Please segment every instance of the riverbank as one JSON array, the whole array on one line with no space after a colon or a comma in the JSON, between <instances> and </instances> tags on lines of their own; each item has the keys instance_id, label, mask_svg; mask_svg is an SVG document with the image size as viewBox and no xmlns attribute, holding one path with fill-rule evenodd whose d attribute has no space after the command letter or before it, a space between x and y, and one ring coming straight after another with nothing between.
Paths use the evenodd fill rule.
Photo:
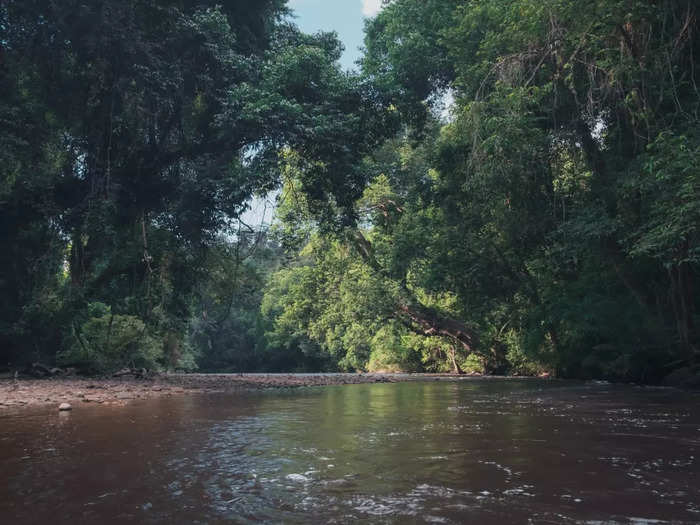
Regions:
<instances>
[{"instance_id":1,"label":"riverbank","mask_svg":"<svg viewBox=\"0 0 700 525\"><path fill-rule=\"evenodd\" d=\"M71 378L0 380L0 409L12 407L70 404L74 407L78 404L86 403L123 405L132 400L200 393L218 393L246 389L338 385L425 380L456 380L466 377L443 374L163 374L150 379L118 378L99 379Z\"/></svg>"}]
</instances>

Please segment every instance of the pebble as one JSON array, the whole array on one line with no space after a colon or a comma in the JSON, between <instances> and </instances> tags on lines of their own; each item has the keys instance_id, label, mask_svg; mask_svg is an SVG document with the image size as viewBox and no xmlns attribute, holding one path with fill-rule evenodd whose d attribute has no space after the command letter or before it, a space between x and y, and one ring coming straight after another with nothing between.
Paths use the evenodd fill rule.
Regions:
<instances>
[{"instance_id":1,"label":"pebble","mask_svg":"<svg viewBox=\"0 0 700 525\"><path fill-rule=\"evenodd\" d=\"M61 403L58 408L60 412L61 411L68 411L72 410L72 408L70 404L66 403Z\"/></svg>"}]
</instances>

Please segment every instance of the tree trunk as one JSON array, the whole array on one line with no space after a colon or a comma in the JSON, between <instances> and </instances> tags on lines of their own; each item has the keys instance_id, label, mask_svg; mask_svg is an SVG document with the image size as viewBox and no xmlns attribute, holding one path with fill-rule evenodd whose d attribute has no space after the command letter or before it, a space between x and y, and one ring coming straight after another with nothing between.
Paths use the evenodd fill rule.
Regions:
<instances>
[{"instance_id":1,"label":"tree trunk","mask_svg":"<svg viewBox=\"0 0 700 525\"><path fill-rule=\"evenodd\" d=\"M669 268L668 272L671 285L670 297L676 322L677 332L682 353L686 358L690 359L694 358L695 350L693 347L693 303L691 274L688 270L688 263L680 263L674 268Z\"/></svg>"},{"instance_id":2,"label":"tree trunk","mask_svg":"<svg viewBox=\"0 0 700 525\"><path fill-rule=\"evenodd\" d=\"M81 287L84 282L85 268L85 252L82 240L81 232L79 230L73 233L71 241L71 251L69 263L69 271L71 279L71 283L77 288Z\"/></svg>"},{"instance_id":3,"label":"tree trunk","mask_svg":"<svg viewBox=\"0 0 700 525\"><path fill-rule=\"evenodd\" d=\"M447 317L432 309L426 307L417 303L408 304L404 303L398 305L396 316L403 324L418 334L426 336L440 336L448 338L458 344L468 353L476 352L475 348L478 342L475 334L462 322L452 318Z\"/></svg>"},{"instance_id":4,"label":"tree trunk","mask_svg":"<svg viewBox=\"0 0 700 525\"><path fill-rule=\"evenodd\" d=\"M453 345L450 349L449 354L453 367L453 373L457 374L458 375L462 375L466 373L461 369L461 368L459 364L456 359L456 350Z\"/></svg>"},{"instance_id":5,"label":"tree trunk","mask_svg":"<svg viewBox=\"0 0 700 525\"><path fill-rule=\"evenodd\" d=\"M400 289L401 294L396 309L393 313L394 317L412 331L421 335L446 337L459 345L468 353L474 353L478 344L478 339L474 331L464 323L456 319L448 317L434 309L424 306L415 298L413 293L403 284ZM382 268L374 257L373 248L371 244L359 230L352 231L351 241L364 261L373 269L380 274L389 278L386 271Z\"/></svg>"}]
</instances>

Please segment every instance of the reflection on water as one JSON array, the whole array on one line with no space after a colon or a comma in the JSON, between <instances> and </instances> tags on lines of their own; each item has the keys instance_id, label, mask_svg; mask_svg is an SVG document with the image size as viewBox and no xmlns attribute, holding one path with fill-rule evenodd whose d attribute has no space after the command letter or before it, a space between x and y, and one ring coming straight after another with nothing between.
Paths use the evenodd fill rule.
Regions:
<instances>
[{"instance_id":1,"label":"reflection on water","mask_svg":"<svg viewBox=\"0 0 700 525\"><path fill-rule=\"evenodd\" d=\"M126 407L82 406L67 415L50 410L5 412L0 415L0 514L13 523L71 522L120 523L127 521L185 523L307 522L311 516L320 522L341 523L358 520L386 523L427 522L532 523L700 523L700 395L669 390L532 381L466 381L359 385L144 401Z\"/></svg>"}]
</instances>

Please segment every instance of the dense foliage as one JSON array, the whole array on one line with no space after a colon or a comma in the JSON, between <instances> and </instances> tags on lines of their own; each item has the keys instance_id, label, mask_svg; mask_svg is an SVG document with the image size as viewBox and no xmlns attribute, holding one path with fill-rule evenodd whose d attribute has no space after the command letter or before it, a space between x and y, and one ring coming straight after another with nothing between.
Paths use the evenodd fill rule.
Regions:
<instances>
[{"instance_id":1,"label":"dense foliage","mask_svg":"<svg viewBox=\"0 0 700 525\"><path fill-rule=\"evenodd\" d=\"M314 257L294 272L296 286L285 290L276 330L306 335L353 366L384 354L373 337L383 329L382 342L415 334L437 338L430 346L454 348L464 357L477 355L486 370L533 373L545 369L565 376L657 381L677 369L689 377L697 367L698 347L696 278L698 269L700 211L699 124L697 8L693 1L635 2L598 1L583 10L576 1L482 1L476 2L395 0L368 24L363 72L403 121L403 132L360 161L372 182L363 198L356 201L356 231L327 248L314 241L305 249ZM415 349L408 364L404 344L392 342L392 361L403 369L430 362L429 353ZM444 99L455 98L446 121L435 114ZM304 310L304 298L322 297L311 301L312 310Z\"/></svg>"},{"instance_id":2,"label":"dense foliage","mask_svg":"<svg viewBox=\"0 0 700 525\"><path fill-rule=\"evenodd\" d=\"M198 313L202 286L210 278L222 238L236 245L241 239L238 220L253 192L267 192L276 185L277 153L281 145L293 146L318 166L328 156L339 158L367 150L375 134L368 116L376 114L359 81L342 72L337 63L342 48L332 34L303 35L290 23L282 0L209 2L147 0L78 2L6 1L0 5L0 156L0 223L2 230L0 256L0 358L2 363L52 359L58 354L67 365L75 355L77 365L112 338L127 337L134 347L133 334L140 334L144 360L171 368L193 363L190 330L191 318ZM346 177L326 180L320 168L316 176L324 185L307 180L307 191L314 189L317 199L340 202L362 191L362 182ZM109 308L93 316L91 305L99 303ZM125 358L106 365L137 361Z\"/></svg>"},{"instance_id":3,"label":"dense foliage","mask_svg":"<svg viewBox=\"0 0 700 525\"><path fill-rule=\"evenodd\" d=\"M583 9L574 0L392 0L366 27L366 47L359 74L342 72L337 63L341 48L333 34L303 35L289 21L283 1L184 2L163 0L64 2L10 0L0 5L0 293L0 359L17 364L45 358L99 373L123 366L217 370L337 370L476 371L589 377L656 382L671 374L689 381L698 370L698 295L694 286L700 266L700 119L698 7L693 0L596 0ZM277 194L277 220L270 231L246 225L240 218L252 194Z\"/></svg>"}]
</instances>

